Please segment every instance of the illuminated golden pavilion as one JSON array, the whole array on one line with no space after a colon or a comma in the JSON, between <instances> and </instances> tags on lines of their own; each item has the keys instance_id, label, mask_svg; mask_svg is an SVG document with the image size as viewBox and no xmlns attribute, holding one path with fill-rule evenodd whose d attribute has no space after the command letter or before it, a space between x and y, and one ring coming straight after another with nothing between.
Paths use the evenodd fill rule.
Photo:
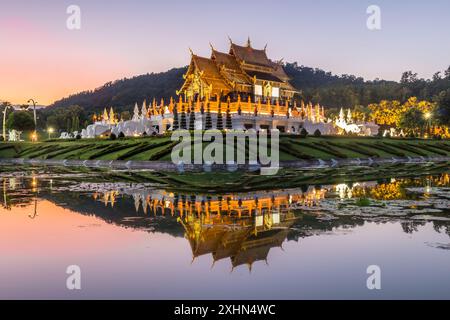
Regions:
<instances>
[{"instance_id":1,"label":"illuminated golden pavilion","mask_svg":"<svg viewBox=\"0 0 450 320\"><path fill-rule=\"evenodd\" d=\"M194 100L198 97L201 99L226 96L236 97L239 94L245 96L247 95L255 97L255 101L259 98L264 98L279 99L283 100L292 98L297 91L289 82L289 77L285 72L281 61L275 62L269 59L266 52L266 47L263 49L254 49L249 38L246 45L242 46L235 44L230 40L230 48L228 53L219 52L211 46L212 51L210 58L201 57L194 54L191 50L191 61L187 72L184 76L185 81L181 89L176 93L184 95L185 100Z\"/></svg>"}]
</instances>

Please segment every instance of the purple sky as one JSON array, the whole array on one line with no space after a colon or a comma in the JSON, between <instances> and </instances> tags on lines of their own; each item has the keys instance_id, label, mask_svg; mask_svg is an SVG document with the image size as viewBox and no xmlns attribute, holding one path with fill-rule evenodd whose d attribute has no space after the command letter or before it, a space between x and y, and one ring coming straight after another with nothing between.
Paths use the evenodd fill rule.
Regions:
<instances>
[{"instance_id":1,"label":"purple sky","mask_svg":"<svg viewBox=\"0 0 450 320\"><path fill-rule=\"evenodd\" d=\"M339 74L348 73L369 79L380 78L399 81L402 72L409 69L418 72L420 77L430 78L434 72L446 69L450 64L450 18L450 0L421 1L415 0L397 0L393 1L373 0L312 1L288 0L207 1L171 0L158 1L42 0L33 2L21 0L10 1L0 0L0 99L21 103L34 96L40 103L46 104L72 93L97 87L110 80L187 65L189 61L189 46L198 54L208 56L210 41L218 50L228 50L228 35L237 43L244 43L249 35L255 47L262 47L268 42L268 57L320 68ZM81 30L69 31L66 27L66 9L71 3L81 7ZM380 6L382 30L372 32L366 28L367 7L373 4Z\"/></svg>"}]
</instances>

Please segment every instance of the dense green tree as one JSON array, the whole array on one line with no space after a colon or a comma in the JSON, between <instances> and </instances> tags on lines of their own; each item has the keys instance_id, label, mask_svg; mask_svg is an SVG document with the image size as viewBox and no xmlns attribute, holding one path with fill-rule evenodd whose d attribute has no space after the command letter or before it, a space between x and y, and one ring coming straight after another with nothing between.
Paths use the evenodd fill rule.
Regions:
<instances>
[{"instance_id":1,"label":"dense green tree","mask_svg":"<svg viewBox=\"0 0 450 320\"><path fill-rule=\"evenodd\" d=\"M403 113L400 119L399 126L402 129L407 133L416 135L422 133L425 127L426 123L425 119L424 114L418 107L414 107L409 109Z\"/></svg>"},{"instance_id":2,"label":"dense green tree","mask_svg":"<svg viewBox=\"0 0 450 320\"><path fill-rule=\"evenodd\" d=\"M433 117L436 117L437 122L446 125L450 126L450 89L445 90L447 91L442 91L439 95L436 100L437 104L437 110L436 115L433 115Z\"/></svg>"},{"instance_id":3,"label":"dense green tree","mask_svg":"<svg viewBox=\"0 0 450 320\"><path fill-rule=\"evenodd\" d=\"M20 131L29 131L34 130L35 127L34 122L34 118L32 113L28 111L17 111L15 112L11 112L8 117L7 122L7 128L12 129L14 129Z\"/></svg>"},{"instance_id":4,"label":"dense green tree","mask_svg":"<svg viewBox=\"0 0 450 320\"><path fill-rule=\"evenodd\" d=\"M47 110L40 115L46 118L45 128L51 127L58 131L64 130L68 132L77 131L81 131L80 123L85 123L88 119L84 110L79 106L72 106L65 108L59 108L51 110L52 111Z\"/></svg>"}]
</instances>

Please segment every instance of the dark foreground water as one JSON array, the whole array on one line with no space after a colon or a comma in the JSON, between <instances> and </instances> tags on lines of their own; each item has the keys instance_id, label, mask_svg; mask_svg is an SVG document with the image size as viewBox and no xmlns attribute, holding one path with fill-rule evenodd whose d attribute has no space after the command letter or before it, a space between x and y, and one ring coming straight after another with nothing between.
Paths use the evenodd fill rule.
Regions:
<instances>
[{"instance_id":1,"label":"dark foreground water","mask_svg":"<svg viewBox=\"0 0 450 320\"><path fill-rule=\"evenodd\" d=\"M83 175L53 175L48 173L22 176L13 172L3 174L0 181L0 298L49 298L228 299L368 298L450 298L450 178L448 174L409 179L393 179L334 185L302 186L298 188L216 194L212 193L179 193L145 183L83 182ZM68 290L66 268L75 264L81 268L81 290ZM381 290L368 290L366 283L370 264L381 268Z\"/></svg>"}]
</instances>

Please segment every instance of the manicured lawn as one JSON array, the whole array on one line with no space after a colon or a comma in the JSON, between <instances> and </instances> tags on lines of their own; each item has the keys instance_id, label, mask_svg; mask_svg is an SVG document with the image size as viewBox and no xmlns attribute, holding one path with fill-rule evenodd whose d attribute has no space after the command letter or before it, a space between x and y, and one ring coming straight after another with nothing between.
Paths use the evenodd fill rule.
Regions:
<instances>
[{"instance_id":1,"label":"manicured lawn","mask_svg":"<svg viewBox=\"0 0 450 320\"><path fill-rule=\"evenodd\" d=\"M359 137L310 137L304 138L297 136L282 136L280 140L280 161L319 159L327 160L331 159L364 158L372 157L379 158L433 156L450 156L450 140L397 139L386 139ZM170 161L172 149L176 143L172 142L169 137L147 137L145 138L137 138L110 140L91 139L87 140L54 140L35 143L28 142L14 143L0 143L0 158L72 159L91 160L138 160L142 161L157 160ZM202 148L206 147L208 143L204 142ZM225 143L224 145L224 160L225 156Z\"/></svg>"}]
</instances>

